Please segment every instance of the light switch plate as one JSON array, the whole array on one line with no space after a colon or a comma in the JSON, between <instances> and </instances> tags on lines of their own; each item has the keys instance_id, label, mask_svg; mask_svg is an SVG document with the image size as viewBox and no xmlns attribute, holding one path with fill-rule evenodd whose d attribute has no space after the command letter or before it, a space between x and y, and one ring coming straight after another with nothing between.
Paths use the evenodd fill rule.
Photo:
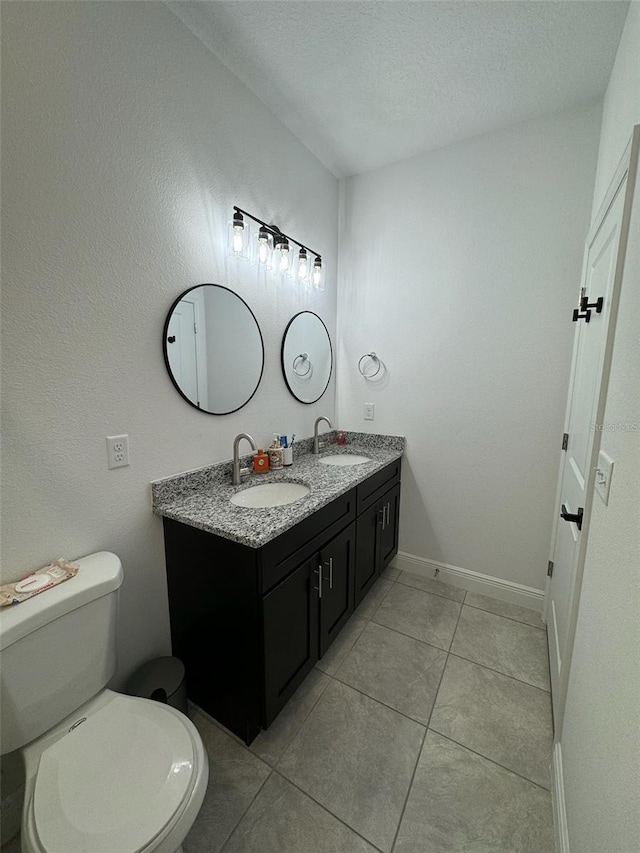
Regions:
<instances>
[{"instance_id":1,"label":"light switch plate","mask_svg":"<svg viewBox=\"0 0 640 853\"><path fill-rule=\"evenodd\" d=\"M600 450L598 458L598 465L596 469L595 489L605 504L608 505L611 480L614 462L606 453Z\"/></svg>"}]
</instances>

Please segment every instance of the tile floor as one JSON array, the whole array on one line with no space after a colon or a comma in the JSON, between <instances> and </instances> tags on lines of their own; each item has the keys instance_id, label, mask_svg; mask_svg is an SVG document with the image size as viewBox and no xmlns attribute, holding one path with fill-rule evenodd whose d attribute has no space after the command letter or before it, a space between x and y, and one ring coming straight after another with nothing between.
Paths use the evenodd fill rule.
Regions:
<instances>
[{"instance_id":1,"label":"tile floor","mask_svg":"<svg viewBox=\"0 0 640 853\"><path fill-rule=\"evenodd\" d=\"M196 708L193 716L210 758L210 783L203 807L184 845L185 853L449 853L554 853L550 788L552 730L545 629L538 613L389 568L360 606L324 659L320 661L270 728L247 748Z\"/></svg>"}]
</instances>

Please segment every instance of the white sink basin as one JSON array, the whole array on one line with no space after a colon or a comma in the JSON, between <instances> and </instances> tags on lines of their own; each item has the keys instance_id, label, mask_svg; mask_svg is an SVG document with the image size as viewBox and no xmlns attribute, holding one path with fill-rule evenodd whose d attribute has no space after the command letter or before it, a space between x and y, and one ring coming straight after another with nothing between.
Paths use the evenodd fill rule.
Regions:
<instances>
[{"instance_id":1,"label":"white sink basin","mask_svg":"<svg viewBox=\"0 0 640 853\"><path fill-rule=\"evenodd\" d=\"M345 453L325 456L318 460L322 464L343 467L358 465L371 461L370 458L361 455Z\"/></svg>"},{"instance_id":2,"label":"white sink basin","mask_svg":"<svg viewBox=\"0 0 640 853\"><path fill-rule=\"evenodd\" d=\"M278 482L259 485L242 490L231 497L230 501L235 505L247 508L266 508L280 506L289 504L308 495L310 490L306 485L290 482Z\"/></svg>"}]
</instances>

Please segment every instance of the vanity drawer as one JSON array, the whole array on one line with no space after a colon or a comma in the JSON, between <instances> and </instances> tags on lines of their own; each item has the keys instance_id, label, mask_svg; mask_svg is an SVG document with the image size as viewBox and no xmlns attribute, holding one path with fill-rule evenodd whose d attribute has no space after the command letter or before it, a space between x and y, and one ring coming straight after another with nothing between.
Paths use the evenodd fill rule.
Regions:
<instances>
[{"instance_id":1,"label":"vanity drawer","mask_svg":"<svg viewBox=\"0 0 640 853\"><path fill-rule=\"evenodd\" d=\"M369 478L364 482L357 486L357 513L358 515L375 503L377 499L400 480L401 466L401 459L398 459L387 466Z\"/></svg>"},{"instance_id":2,"label":"vanity drawer","mask_svg":"<svg viewBox=\"0 0 640 853\"><path fill-rule=\"evenodd\" d=\"M278 537L264 545L260 550L261 570L261 590L264 594L308 557L321 548L326 542L354 520L356 515L356 489L354 488L311 515Z\"/></svg>"}]
</instances>

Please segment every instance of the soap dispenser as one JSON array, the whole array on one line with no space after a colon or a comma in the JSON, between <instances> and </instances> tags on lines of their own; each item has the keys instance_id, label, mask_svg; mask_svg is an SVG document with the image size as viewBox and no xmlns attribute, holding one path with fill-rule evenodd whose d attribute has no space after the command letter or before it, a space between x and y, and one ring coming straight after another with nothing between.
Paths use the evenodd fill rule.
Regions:
<instances>
[{"instance_id":1,"label":"soap dispenser","mask_svg":"<svg viewBox=\"0 0 640 853\"><path fill-rule=\"evenodd\" d=\"M278 470L283 468L283 449L280 443L280 436L274 433L274 439L272 445L268 448L269 458L269 462L271 470Z\"/></svg>"}]
</instances>

